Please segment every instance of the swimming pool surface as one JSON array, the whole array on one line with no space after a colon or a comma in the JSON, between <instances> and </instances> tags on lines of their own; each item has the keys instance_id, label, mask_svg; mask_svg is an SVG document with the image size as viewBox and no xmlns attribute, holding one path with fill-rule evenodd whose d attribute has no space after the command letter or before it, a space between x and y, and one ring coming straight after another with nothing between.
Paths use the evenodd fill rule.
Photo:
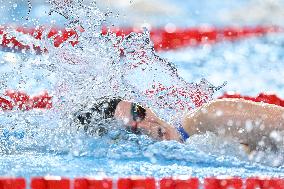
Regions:
<instances>
[{"instance_id":1,"label":"swimming pool surface","mask_svg":"<svg viewBox=\"0 0 284 189\"><path fill-rule=\"evenodd\" d=\"M100 176L121 177L135 175L161 177L179 175L187 175L202 178L210 176L226 175L243 177L263 175L267 176L284 177L284 147L278 153L268 152L262 152L249 156L232 141L221 139L211 133L200 135L191 136L185 144L172 141L164 141L160 142L154 141L146 136L138 136L127 133L115 123L108 135L101 138L88 136L83 133L77 133L75 128L67 124L62 124L62 114L56 112L53 110L20 112L16 111L0 113L0 122L3 133L0 140L0 176L20 176L27 177L49 175L54 175L70 177L85 176ZM273 91L283 98L284 90L284 58L283 54L284 34L272 34L268 36L252 38L234 42L224 42L216 44L159 53L160 57L164 57L176 65L178 72L187 82L199 82L203 77L215 85L221 85L225 80L229 83L214 95L214 98L226 91L236 91L246 95L255 95L263 91ZM58 79L53 73L52 62L48 62L47 57L35 55L24 55L1 51L0 76L6 81L1 83L1 89L22 89L33 95L42 90L53 90ZM191 24L184 20L184 25L196 25L192 22L206 22L211 24L224 25L228 23L221 20L215 20L205 12L207 11L230 10L234 4L243 7L245 1L232 1L224 4L220 3L215 4L210 1L199 1L199 4L189 1L186 7L199 11L198 15L191 17ZM4 134L7 130L12 133L24 133L24 138L19 134ZM182 18L176 18L177 24L182 24ZM67 123L71 120L65 117ZM199 5L204 5L202 10Z\"/></svg>"}]
</instances>

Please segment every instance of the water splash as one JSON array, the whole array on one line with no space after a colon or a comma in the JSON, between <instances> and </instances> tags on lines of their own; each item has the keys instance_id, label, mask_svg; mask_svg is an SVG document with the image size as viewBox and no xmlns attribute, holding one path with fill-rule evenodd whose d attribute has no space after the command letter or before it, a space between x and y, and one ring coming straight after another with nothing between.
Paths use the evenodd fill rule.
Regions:
<instances>
[{"instance_id":1,"label":"water splash","mask_svg":"<svg viewBox=\"0 0 284 189\"><path fill-rule=\"evenodd\" d=\"M100 12L94 4L89 5L83 4L83 1L73 1L67 4L51 1L52 11L56 12L64 16L69 22L68 26L78 30L78 28L84 29L84 33L80 32L79 39L80 43L73 48L69 45L64 45L58 49L50 47L49 52L51 58L51 62L56 62L57 67L59 73L63 73L60 77L63 86L69 83L68 95L67 99L72 99L72 103L77 102L80 104L93 104L97 98L105 96L122 96L129 100L136 101L148 106L158 109L173 109L176 111L187 109L192 109L212 99L213 93L218 89L205 80L202 80L200 84L188 83L178 75L175 66L171 63L157 55L154 50L153 45L150 39L149 32L145 29L143 33L132 33L122 39L109 32L105 35L101 34L103 25L106 20L106 16ZM163 91L157 91L158 85L167 89ZM73 103L70 107L77 107Z\"/></svg>"},{"instance_id":2,"label":"water splash","mask_svg":"<svg viewBox=\"0 0 284 189\"><path fill-rule=\"evenodd\" d=\"M188 146L171 142L163 142L157 143L144 136L138 136L130 134L121 129L121 125L117 123L105 123L106 127L110 128L108 135L102 138L96 135L89 138L73 122L73 114L83 107L92 106L98 98L106 96L121 96L128 100L139 102L154 109L164 120L172 121L170 116L182 110L191 110L212 99L212 94L220 88L212 85L204 79L199 83L188 83L178 75L175 65L165 59L158 56L155 52L147 29L140 33L132 33L122 38L116 36L109 31L106 35L102 35L101 31L108 17L97 8L95 4L88 5L79 0L70 3L58 1L51 1L51 14L59 14L65 17L68 21L67 27L74 29L78 34L79 43L74 47L70 45L71 38L58 48L54 47L52 38L45 37L39 42L24 34L19 34L11 29L9 33L15 35L23 42L27 40L31 50L32 44L37 43L48 50L48 54L36 58L34 51L30 54L24 53L13 58L15 64L9 64L4 62L1 66L5 67L5 73L1 74L1 90L10 87L20 90L29 90L34 93L30 88L36 88L40 90L45 87L52 92L53 100L55 105L54 109L44 112L15 112L1 114L7 119L1 122L2 129L9 132L3 132L1 154L15 154L30 150L40 151L59 154L70 154L74 156L84 156L101 157L106 154L108 158L116 158L127 157L131 159L144 157L152 162L156 162L160 160L181 160L186 165L194 163L217 162L230 165L232 158L237 158L247 160L241 152L237 150L233 157L227 157L233 150L239 147L232 143L223 146L221 141L214 143L217 137L200 136L211 141L203 141L197 136L190 139ZM266 162L260 154L255 154L250 160ZM200 157L209 152L212 153L203 161L197 161ZM282 165L282 158L272 164L277 166ZM223 154L218 154L219 149L223 147ZM47 28L43 36L47 36L49 28ZM237 165L243 165L244 161L239 161ZM176 150L177 154L172 154L172 149ZM211 145L204 148L203 144ZM197 151L201 153L193 156ZM45 83L40 87L39 83Z\"/></svg>"},{"instance_id":3,"label":"water splash","mask_svg":"<svg viewBox=\"0 0 284 189\"><path fill-rule=\"evenodd\" d=\"M190 110L210 100L214 92L218 89L205 80L201 80L200 84L188 83L179 76L174 65L156 54L148 32L145 28L143 33L132 33L122 39L109 31L104 36L101 31L108 18L106 14L102 12L97 8L95 3L88 4L81 0L65 1L50 0L51 8L50 14L61 14L68 22L67 27L74 29L78 34L79 43L73 47L69 42L73 40L72 37L57 48L53 46L53 38L43 37L39 46L47 48L48 54L35 58L34 52L31 57L23 54L23 61L13 66L8 66L16 79L10 85L7 78L0 89L11 87L17 90L27 90L31 81L37 84L43 82L52 93L54 108L47 112L12 112L19 120L4 114L10 122L1 122L4 128L13 125L16 129L23 130L25 134L24 138L14 139L22 141L21 145L14 141L5 145L6 149L30 149L34 145L38 149L60 153L69 153L77 155L88 153L89 148L84 148L80 150L80 146L88 146L82 137L83 133L77 130L77 125L73 123L73 116L80 108L92 106L98 98L109 96L120 96L128 100L139 102L154 109L162 117L169 119L171 115L164 113L170 111L174 114L179 111L188 109ZM34 41L24 34L19 36L23 41L28 38L31 49ZM112 132L117 132L120 127L115 127ZM47 28L43 36L47 36L49 28ZM121 137L125 141L132 140ZM109 123L105 127L112 127ZM19 72L20 77L14 74ZM21 123L19 127L16 123Z\"/></svg>"}]
</instances>

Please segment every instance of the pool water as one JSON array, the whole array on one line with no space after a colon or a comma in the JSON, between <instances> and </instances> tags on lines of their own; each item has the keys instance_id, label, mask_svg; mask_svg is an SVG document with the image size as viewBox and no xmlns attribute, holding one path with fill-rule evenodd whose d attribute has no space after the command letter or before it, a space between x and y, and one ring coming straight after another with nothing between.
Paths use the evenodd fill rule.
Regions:
<instances>
[{"instance_id":1,"label":"pool water","mask_svg":"<svg viewBox=\"0 0 284 189\"><path fill-rule=\"evenodd\" d=\"M71 112L76 110L79 101L83 101L99 94L90 94L88 90L92 89L89 84L92 80L88 82L82 82L96 70L97 77L106 74L110 67L98 62L109 62L118 57L118 51L111 49L112 45L95 35L97 27L92 27L90 33L86 32L84 44L93 45L86 37L91 37L101 44L94 48L99 52L94 53L91 48L85 54L79 49L74 50L66 46L59 50L49 47L50 55L17 54L9 52L1 52L2 59L0 66L1 87L3 91L8 88L24 90L30 94L34 94L45 89L55 96L54 102L58 107L50 110L21 112L16 110L9 112L1 112L1 124L3 132L1 136L0 157L0 175L7 176L21 176L26 177L48 175L54 175L71 177L84 176L100 176L119 177L135 175L161 177L177 175L188 175L202 178L209 176L227 175L245 177L263 175L284 177L284 168L283 149L276 153L267 151L257 153L249 156L233 141L222 139L211 133L200 135L191 136L187 142L183 144L173 141L155 141L144 135L138 136L127 133L119 123L109 123L106 127L111 128L108 135L101 137L90 136L80 131L72 124ZM177 68L179 75L188 82L198 82L203 78L217 86L227 81L227 85L212 95L214 99L225 91L233 90L248 95L255 95L263 91L273 91L283 98L284 86L284 80L281 74L284 70L282 54L283 50L284 38L283 34L274 34L272 35L233 42L224 42L209 46L203 46L159 53L159 56L171 61ZM96 62L96 65L88 64L83 64L79 66L66 64L65 60L61 53L74 53L83 62ZM204 16L194 18L196 22L210 22L209 16L204 13L213 7L206 1L201 1L206 5L201 12ZM170 78L172 82L181 82L180 78L173 78L166 65L160 73ZM127 41L124 47L129 50L136 45L142 45L140 40ZM117 69L110 75L105 76L111 78L115 74L130 73ZM117 93L101 85L102 93ZM231 4L217 5L229 9ZM5 135L5 130L18 134ZM122 82L114 79L112 85ZM156 81L166 82L155 76ZM138 78L139 83L145 78ZM152 60L151 52L148 60ZM243 2L237 3L233 2L241 6ZM186 6L191 7L190 1ZM22 131L25 137L20 136ZM102 78L101 83L106 82ZM223 25L220 20L218 24Z\"/></svg>"},{"instance_id":2,"label":"pool water","mask_svg":"<svg viewBox=\"0 0 284 189\"><path fill-rule=\"evenodd\" d=\"M162 53L162 56L166 57L177 65L180 74L188 81L196 81L201 78L204 77L216 85L220 84L224 81L228 81L228 85L219 92L228 91L240 92L242 94L254 96L263 91L268 92L273 92L283 98L283 80L280 76L283 71L283 57L282 53L283 49L283 34L272 34L268 36L260 38L252 38L232 43L228 42L219 43L212 46L204 46L196 48L191 48L175 51L170 51ZM254 81L253 83L249 83L248 81Z\"/></svg>"}]
</instances>

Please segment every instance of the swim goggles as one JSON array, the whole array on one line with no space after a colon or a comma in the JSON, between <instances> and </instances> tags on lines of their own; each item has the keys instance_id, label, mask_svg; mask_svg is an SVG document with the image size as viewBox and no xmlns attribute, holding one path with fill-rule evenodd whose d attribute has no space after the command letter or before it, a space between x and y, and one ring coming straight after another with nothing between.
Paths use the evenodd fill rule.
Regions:
<instances>
[{"instance_id":1,"label":"swim goggles","mask_svg":"<svg viewBox=\"0 0 284 189\"><path fill-rule=\"evenodd\" d=\"M131 108L130 112L131 110L132 119L135 121L141 121L145 119L146 115L146 109L136 103L131 103Z\"/></svg>"}]
</instances>

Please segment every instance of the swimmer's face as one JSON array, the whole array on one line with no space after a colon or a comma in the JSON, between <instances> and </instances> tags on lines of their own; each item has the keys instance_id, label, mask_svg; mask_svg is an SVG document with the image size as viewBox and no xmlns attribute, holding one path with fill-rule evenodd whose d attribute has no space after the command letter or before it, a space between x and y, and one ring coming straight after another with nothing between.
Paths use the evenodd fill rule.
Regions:
<instances>
[{"instance_id":1,"label":"swimmer's face","mask_svg":"<svg viewBox=\"0 0 284 189\"><path fill-rule=\"evenodd\" d=\"M180 136L174 127L173 127L157 117L154 112L149 109L150 108L145 108L146 112L145 113L145 118L142 120L133 120L133 116L131 110L131 104L133 103L126 101L121 101L117 106L116 110L115 111L115 118L122 120L125 125L129 126L134 130L138 130L147 135L155 139L162 140L175 140L180 141Z\"/></svg>"}]
</instances>

